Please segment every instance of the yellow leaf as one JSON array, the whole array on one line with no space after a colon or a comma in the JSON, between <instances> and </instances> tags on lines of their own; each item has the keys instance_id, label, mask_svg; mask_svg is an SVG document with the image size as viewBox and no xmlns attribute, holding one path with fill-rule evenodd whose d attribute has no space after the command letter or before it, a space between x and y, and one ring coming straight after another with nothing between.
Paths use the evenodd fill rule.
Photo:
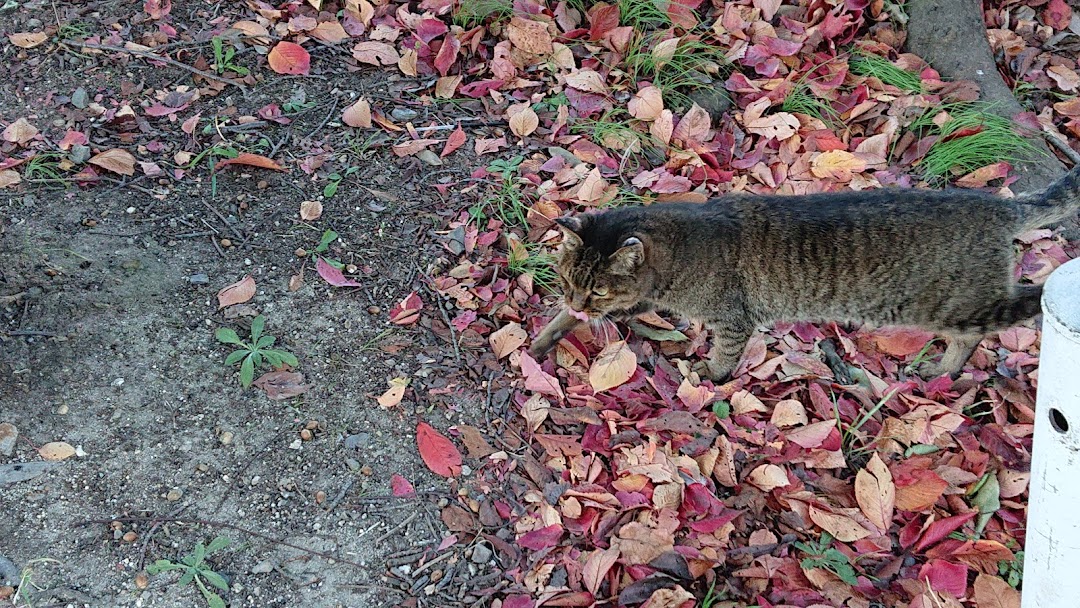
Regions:
<instances>
[{"instance_id":1,"label":"yellow leaf","mask_svg":"<svg viewBox=\"0 0 1080 608\"><path fill-rule=\"evenodd\" d=\"M418 55L416 51L412 49L406 49L397 62L397 66L402 73L408 76L416 77L418 75L417 68Z\"/></svg>"},{"instance_id":2,"label":"yellow leaf","mask_svg":"<svg viewBox=\"0 0 1080 608\"><path fill-rule=\"evenodd\" d=\"M809 515L812 521L841 542L852 542L870 536L870 531L860 525L853 519L844 515L823 510L811 505L809 509Z\"/></svg>"},{"instance_id":3,"label":"yellow leaf","mask_svg":"<svg viewBox=\"0 0 1080 608\"><path fill-rule=\"evenodd\" d=\"M593 362L589 371L589 381L594 391L599 392L620 386L632 377L637 367L637 358L624 341L616 341L605 347Z\"/></svg>"},{"instance_id":4,"label":"yellow leaf","mask_svg":"<svg viewBox=\"0 0 1080 608\"><path fill-rule=\"evenodd\" d=\"M398 377L390 381L390 388L384 394L377 398L377 402L384 408L389 408L399 404L402 400L406 389L410 382L409 378L402 378Z\"/></svg>"},{"instance_id":5,"label":"yellow leaf","mask_svg":"<svg viewBox=\"0 0 1080 608\"><path fill-rule=\"evenodd\" d=\"M851 181L853 174L866 170L866 163L851 153L843 150L831 150L820 154L811 161L811 172L815 177L832 179L842 182Z\"/></svg>"},{"instance_id":6,"label":"yellow leaf","mask_svg":"<svg viewBox=\"0 0 1080 608\"><path fill-rule=\"evenodd\" d=\"M322 21L310 32L313 37L330 44L336 44L341 42L350 38L349 34L345 31L342 25L336 21Z\"/></svg>"},{"instance_id":7,"label":"yellow leaf","mask_svg":"<svg viewBox=\"0 0 1080 608\"><path fill-rule=\"evenodd\" d=\"M76 454L76 449L66 442L50 442L41 446L38 451L42 458L51 461L62 461Z\"/></svg>"}]
</instances>

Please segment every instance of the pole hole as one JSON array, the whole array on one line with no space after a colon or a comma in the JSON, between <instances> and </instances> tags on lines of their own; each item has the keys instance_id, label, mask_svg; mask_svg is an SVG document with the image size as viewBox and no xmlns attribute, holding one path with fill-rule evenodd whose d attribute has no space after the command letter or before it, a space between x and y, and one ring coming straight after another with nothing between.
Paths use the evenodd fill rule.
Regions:
<instances>
[{"instance_id":1,"label":"pole hole","mask_svg":"<svg viewBox=\"0 0 1080 608\"><path fill-rule=\"evenodd\" d=\"M1063 434L1069 431L1069 424L1064 414L1058 408L1049 408L1049 414L1050 422L1053 429Z\"/></svg>"}]
</instances>

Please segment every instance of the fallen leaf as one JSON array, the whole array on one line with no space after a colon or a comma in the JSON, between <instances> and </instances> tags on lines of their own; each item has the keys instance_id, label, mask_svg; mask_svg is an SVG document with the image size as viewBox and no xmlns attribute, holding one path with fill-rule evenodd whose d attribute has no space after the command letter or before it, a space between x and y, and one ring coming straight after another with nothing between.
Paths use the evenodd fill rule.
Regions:
<instances>
[{"instance_id":1,"label":"fallen leaf","mask_svg":"<svg viewBox=\"0 0 1080 608\"><path fill-rule=\"evenodd\" d=\"M404 477L396 473L391 475L391 487L393 496L401 498L415 496L416 493L414 488L410 482Z\"/></svg>"},{"instance_id":2,"label":"fallen leaf","mask_svg":"<svg viewBox=\"0 0 1080 608\"><path fill-rule=\"evenodd\" d=\"M310 67L310 55L303 47L292 42L281 41L271 49L267 57L268 63L272 70L280 74L297 75L308 75Z\"/></svg>"},{"instance_id":3,"label":"fallen leaf","mask_svg":"<svg viewBox=\"0 0 1080 608\"><path fill-rule=\"evenodd\" d=\"M541 55L545 55L553 52L553 39L545 23L523 17L515 16L507 26L506 33L512 45L525 52Z\"/></svg>"},{"instance_id":4,"label":"fallen leaf","mask_svg":"<svg viewBox=\"0 0 1080 608\"><path fill-rule=\"evenodd\" d=\"M343 111L342 119L345 124L351 127L360 128L370 128L372 124L370 104L365 98L361 97Z\"/></svg>"},{"instance_id":5,"label":"fallen leaf","mask_svg":"<svg viewBox=\"0 0 1080 608\"><path fill-rule=\"evenodd\" d=\"M117 148L104 151L90 158L88 162L105 169L122 175L133 176L135 172L136 159L131 153L126 150Z\"/></svg>"},{"instance_id":6,"label":"fallen leaf","mask_svg":"<svg viewBox=\"0 0 1080 608\"><path fill-rule=\"evenodd\" d=\"M323 214L323 207L321 202L308 200L301 203L299 212L302 219L306 221L312 221L318 219Z\"/></svg>"},{"instance_id":7,"label":"fallen leaf","mask_svg":"<svg viewBox=\"0 0 1080 608\"><path fill-rule=\"evenodd\" d=\"M416 436L418 448L421 456L428 468L437 474L446 477L455 477L461 473L462 458L460 453L452 442L425 422L419 422L416 428Z\"/></svg>"},{"instance_id":8,"label":"fallen leaf","mask_svg":"<svg viewBox=\"0 0 1080 608\"><path fill-rule=\"evenodd\" d=\"M391 380L389 389L384 394L377 398L378 404L386 410L397 405L402 401L405 391L411 381L407 378L398 377Z\"/></svg>"},{"instance_id":9,"label":"fallen leaf","mask_svg":"<svg viewBox=\"0 0 1080 608\"><path fill-rule=\"evenodd\" d=\"M526 421L531 431L535 433L547 418L551 403L539 394L534 394L526 401L521 410L522 416Z\"/></svg>"},{"instance_id":10,"label":"fallen leaf","mask_svg":"<svg viewBox=\"0 0 1080 608\"><path fill-rule=\"evenodd\" d=\"M974 583L974 597L977 608L1021 608L1021 593L1000 578L983 573L979 573Z\"/></svg>"},{"instance_id":11,"label":"fallen leaf","mask_svg":"<svg viewBox=\"0 0 1080 608\"><path fill-rule=\"evenodd\" d=\"M556 546L561 538L564 532L563 528L557 524L553 524L542 528L525 533L517 539L517 544L521 547L535 551L539 551L547 548Z\"/></svg>"},{"instance_id":12,"label":"fallen leaf","mask_svg":"<svg viewBox=\"0 0 1080 608\"><path fill-rule=\"evenodd\" d=\"M541 366L525 351L521 351L521 365L522 373L525 378L525 389L559 397L561 399L564 395L561 387L557 379L542 370Z\"/></svg>"},{"instance_id":13,"label":"fallen leaf","mask_svg":"<svg viewBox=\"0 0 1080 608\"><path fill-rule=\"evenodd\" d=\"M392 151L396 156L403 157L416 154L434 144L440 143L441 140L435 139L416 139L400 144L396 144L392 146Z\"/></svg>"},{"instance_id":14,"label":"fallen leaf","mask_svg":"<svg viewBox=\"0 0 1080 608\"><path fill-rule=\"evenodd\" d=\"M841 182L851 181L853 174L861 172L867 168L865 162L849 152L841 150L832 150L821 153L811 161L811 172L815 177L832 179Z\"/></svg>"},{"instance_id":15,"label":"fallen leaf","mask_svg":"<svg viewBox=\"0 0 1080 608\"><path fill-rule=\"evenodd\" d=\"M256 283L250 274L239 281L223 288L218 292L217 296L219 304L219 309L249 301L256 294Z\"/></svg>"},{"instance_id":16,"label":"fallen leaf","mask_svg":"<svg viewBox=\"0 0 1080 608\"><path fill-rule=\"evenodd\" d=\"M358 61L369 64L379 66L396 64L399 61L400 57L396 49L389 44L383 42L371 41L359 42L352 48L352 56Z\"/></svg>"},{"instance_id":17,"label":"fallen leaf","mask_svg":"<svg viewBox=\"0 0 1080 608\"><path fill-rule=\"evenodd\" d=\"M251 153L241 153L234 158L229 158L218 161L215 165L215 171L219 171L226 166L237 165L241 165L250 166L279 171L285 171L285 169L272 159L262 155Z\"/></svg>"},{"instance_id":18,"label":"fallen leaf","mask_svg":"<svg viewBox=\"0 0 1080 608\"><path fill-rule=\"evenodd\" d=\"M342 270L330 264L320 256L316 263L316 269L318 274L329 284L336 287L361 287L362 285L355 280L345 277Z\"/></svg>"},{"instance_id":19,"label":"fallen leaf","mask_svg":"<svg viewBox=\"0 0 1080 608\"><path fill-rule=\"evenodd\" d=\"M646 121L652 121L659 117L664 108L661 90L657 87L653 86L645 86L632 97L628 103L628 112L635 118Z\"/></svg>"},{"instance_id":20,"label":"fallen leaf","mask_svg":"<svg viewBox=\"0 0 1080 608\"><path fill-rule=\"evenodd\" d=\"M599 168L594 168L586 176L577 192L577 198L584 204L594 203L602 198L607 190L608 184L601 175Z\"/></svg>"},{"instance_id":21,"label":"fallen leaf","mask_svg":"<svg viewBox=\"0 0 1080 608\"><path fill-rule=\"evenodd\" d=\"M579 90L603 95L607 95L607 87L602 76L594 70L588 69L582 69L565 76L566 84L571 87Z\"/></svg>"},{"instance_id":22,"label":"fallen leaf","mask_svg":"<svg viewBox=\"0 0 1080 608\"><path fill-rule=\"evenodd\" d=\"M38 451L42 458L48 461L62 461L76 454L75 448L66 442L50 442L41 446Z\"/></svg>"},{"instance_id":23,"label":"fallen leaf","mask_svg":"<svg viewBox=\"0 0 1080 608\"><path fill-rule=\"evenodd\" d=\"M774 406L770 421L774 425L781 428L787 427L804 425L808 423L808 419L805 408L802 403L797 400L791 399L786 399L779 402Z\"/></svg>"},{"instance_id":24,"label":"fallen leaf","mask_svg":"<svg viewBox=\"0 0 1080 608\"><path fill-rule=\"evenodd\" d=\"M637 358L625 341L620 340L612 343L605 347L594 360L589 370L589 382L595 392L601 392L622 385L634 375L637 367Z\"/></svg>"},{"instance_id":25,"label":"fallen leaf","mask_svg":"<svg viewBox=\"0 0 1080 608\"><path fill-rule=\"evenodd\" d=\"M684 142L703 142L708 140L709 132L711 128L711 120L709 114L701 107L694 103L675 127L671 136L673 139L680 140Z\"/></svg>"},{"instance_id":26,"label":"fallen leaf","mask_svg":"<svg viewBox=\"0 0 1080 608\"><path fill-rule=\"evenodd\" d=\"M444 39L439 51L434 60L433 63L441 76L445 77L455 61L459 52L462 43L454 36L448 34Z\"/></svg>"},{"instance_id":27,"label":"fallen leaf","mask_svg":"<svg viewBox=\"0 0 1080 608\"><path fill-rule=\"evenodd\" d=\"M263 374L252 382L254 386L264 391L271 400L282 400L291 398L304 393L310 389L310 385L304 384L304 376L297 372L282 370L276 370Z\"/></svg>"},{"instance_id":28,"label":"fallen leaf","mask_svg":"<svg viewBox=\"0 0 1080 608\"><path fill-rule=\"evenodd\" d=\"M934 338L934 334L925 331L902 328L883 328L874 331L874 343L879 351L897 357L905 357L920 352L930 340Z\"/></svg>"},{"instance_id":29,"label":"fallen leaf","mask_svg":"<svg viewBox=\"0 0 1080 608\"><path fill-rule=\"evenodd\" d=\"M444 148L440 154L440 157L445 157L461 147L466 141L466 135L460 124L459 124L455 130L451 133L446 142Z\"/></svg>"},{"instance_id":30,"label":"fallen leaf","mask_svg":"<svg viewBox=\"0 0 1080 608\"><path fill-rule=\"evenodd\" d=\"M527 333L517 322L511 322L491 334L489 338L493 351L499 359L504 357L515 351L524 344L527 338Z\"/></svg>"},{"instance_id":31,"label":"fallen leaf","mask_svg":"<svg viewBox=\"0 0 1080 608\"><path fill-rule=\"evenodd\" d=\"M8 169L0 170L0 188L4 188L15 185L21 182L21 176L16 171Z\"/></svg>"},{"instance_id":32,"label":"fallen leaf","mask_svg":"<svg viewBox=\"0 0 1080 608\"><path fill-rule=\"evenodd\" d=\"M764 464L757 467L751 471L746 480L747 482L765 492L768 492L776 488L789 486L790 482L784 469L774 464Z\"/></svg>"},{"instance_id":33,"label":"fallen leaf","mask_svg":"<svg viewBox=\"0 0 1080 608\"><path fill-rule=\"evenodd\" d=\"M824 530L842 542L852 542L868 536L872 533L851 518L844 515L823 510L810 504L809 511L810 519Z\"/></svg>"},{"instance_id":34,"label":"fallen leaf","mask_svg":"<svg viewBox=\"0 0 1080 608\"><path fill-rule=\"evenodd\" d=\"M896 497L896 488L889 470L875 451L866 468L858 471L855 482L855 497L860 508L870 521L883 533L888 531L893 519Z\"/></svg>"},{"instance_id":35,"label":"fallen leaf","mask_svg":"<svg viewBox=\"0 0 1080 608\"><path fill-rule=\"evenodd\" d=\"M21 33L14 33L9 35L9 39L12 44L18 47L27 49L35 47L43 43L48 39L48 35L43 32L36 32L34 33L25 32Z\"/></svg>"},{"instance_id":36,"label":"fallen leaf","mask_svg":"<svg viewBox=\"0 0 1080 608\"><path fill-rule=\"evenodd\" d=\"M744 112L744 119L747 130L766 138L773 138L779 141L785 140L796 133L800 125L798 120L793 114L786 112L780 112L763 117L764 110L772 103L768 97L763 97L749 104Z\"/></svg>"},{"instance_id":37,"label":"fallen leaf","mask_svg":"<svg viewBox=\"0 0 1080 608\"><path fill-rule=\"evenodd\" d=\"M329 44L336 44L341 42L350 38L350 36L339 22L335 21L321 21L315 28L310 31L311 36Z\"/></svg>"},{"instance_id":38,"label":"fallen leaf","mask_svg":"<svg viewBox=\"0 0 1080 608\"><path fill-rule=\"evenodd\" d=\"M423 302L415 291L412 292L392 307L389 314L391 322L397 325L409 325L416 322L419 318L419 313L423 306Z\"/></svg>"},{"instance_id":39,"label":"fallen leaf","mask_svg":"<svg viewBox=\"0 0 1080 608\"><path fill-rule=\"evenodd\" d=\"M607 574L617 561L620 553L617 549L610 548L606 549L596 549L591 552L583 567L582 576L582 580L586 587L593 595L597 594Z\"/></svg>"},{"instance_id":40,"label":"fallen leaf","mask_svg":"<svg viewBox=\"0 0 1080 608\"><path fill-rule=\"evenodd\" d=\"M526 107L509 118L509 125L512 132L519 137L523 138L535 131L539 124L539 120L535 111L531 107Z\"/></svg>"},{"instance_id":41,"label":"fallen leaf","mask_svg":"<svg viewBox=\"0 0 1080 608\"><path fill-rule=\"evenodd\" d=\"M968 567L962 564L958 564L938 559L927 562L919 571L918 579L933 590L937 592L947 592L958 598L964 596L967 589Z\"/></svg>"},{"instance_id":42,"label":"fallen leaf","mask_svg":"<svg viewBox=\"0 0 1080 608\"><path fill-rule=\"evenodd\" d=\"M458 425L457 427L461 434L461 438L465 445L468 451L469 457L478 459L485 458L497 451L484 439L478 428L468 425Z\"/></svg>"}]
</instances>

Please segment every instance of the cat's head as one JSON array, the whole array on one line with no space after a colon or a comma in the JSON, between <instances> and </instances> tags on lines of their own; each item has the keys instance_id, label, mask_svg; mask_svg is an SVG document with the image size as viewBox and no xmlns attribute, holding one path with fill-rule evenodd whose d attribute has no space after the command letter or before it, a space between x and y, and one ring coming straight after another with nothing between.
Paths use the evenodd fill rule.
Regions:
<instances>
[{"instance_id":1,"label":"cat's head","mask_svg":"<svg viewBox=\"0 0 1080 608\"><path fill-rule=\"evenodd\" d=\"M563 232L563 240L558 256L558 272L562 283L565 302L572 310L584 313L594 320L614 311L631 308L643 298L648 289L642 270L645 260L645 238L628 234L624 227L607 225L595 215L582 215L574 217L562 217L555 221Z\"/></svg>"}]
</instances>

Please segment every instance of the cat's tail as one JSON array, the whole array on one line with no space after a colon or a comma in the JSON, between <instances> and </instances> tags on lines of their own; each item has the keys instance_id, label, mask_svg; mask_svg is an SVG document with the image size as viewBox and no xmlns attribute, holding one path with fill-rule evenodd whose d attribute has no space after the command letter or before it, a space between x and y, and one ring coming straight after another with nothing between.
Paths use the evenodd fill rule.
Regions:
<instances>
[{"instance_id":1,"label":"cat's tail","mask_svg":"<svg viewBox=\"0 0 1080 608\"><path fill-rule=\"evenodd\" d=\"M1080 165L1077 165L1068 173L1053 183L1045 190L1041 192L1021 195L1015 199L1021 210L1021 232L1041 227L1075 217L1080 210Z\"/></svg>"}]
</instances>

